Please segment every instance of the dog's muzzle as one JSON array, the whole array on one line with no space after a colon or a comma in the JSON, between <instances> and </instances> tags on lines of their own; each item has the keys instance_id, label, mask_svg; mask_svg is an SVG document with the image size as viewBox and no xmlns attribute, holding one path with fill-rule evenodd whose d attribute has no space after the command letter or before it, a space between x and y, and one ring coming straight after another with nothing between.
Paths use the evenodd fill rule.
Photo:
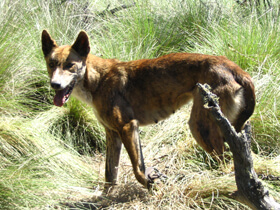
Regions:
<instances>
[{"instance_id":1,"label":"dog's muzzle","mask_svg":"<svg viewBox=\"0 0 280 210\"><path fill-rule=\"evenodd\" d=\"M67 102L71 94L76 83L76 79L74 79L66 88L62 89L61 90L61 85L60 83L52 82L51 85L52 88L55 89L56 95L55 93L54 101L54 105L59 106L59 107L63 106L63 104Z\"/></svg>"}]
</instances>

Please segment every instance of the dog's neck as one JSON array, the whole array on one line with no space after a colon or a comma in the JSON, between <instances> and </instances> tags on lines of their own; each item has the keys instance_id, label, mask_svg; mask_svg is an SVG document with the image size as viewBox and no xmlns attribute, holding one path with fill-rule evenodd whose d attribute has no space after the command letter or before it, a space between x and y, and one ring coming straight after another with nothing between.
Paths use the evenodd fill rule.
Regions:
<instances>
[{"instance_id":1,"label":"dog's neck","mask_svg":"<svg viewBox=\"0 0 280 210\"><path fill-rule=\"evenodd\" d=\"M85 66L85 70L84 70L81 78L77 83L73 91L73 96L82 101L86 103L92 107L94 107L94 99L97 95L95 94L101 84L110 73L109 72L113 69L111 68L121 61L114 59L106 59L90 54L89 54L86 59Z\"/></svg>"},{"instance_id":2,"label":"dog's neck","mask_svg":"<svg viewBox=\"0 0 280 210\"><path fill-rule=\"evenodd\" d=\"M93 106L93 93L97 88L99 84L100 73L95 70L90 62L86 62L86 65L84 66L84 70L80 72L80 75L78 75L79 78L73 90L72 95L79 100L82 101L91 106Z\"/></svg>"},{"instance_id":3,"label":"dog's neck","mask_svg":"<svg viewBox=\"0 0 280 210\"><path fill-rule=\"evenodd\" d=\"M81 80L80 82L78 82L75 86L73 90L72 95L79 100L82 101L91 106L93 106L92 96L91 92L87 89L86 88Z\"/></svg>"},{"instance_id":4,"label":"dog's neck","mask_svg":"<svg viewBox=\"0 0 280 210\"><path fill-rule=\"evenodd\" d=\"M98 89L101 79L102 78L106 75L111 68L112 62L114 63L118 61L111 59L105 59L89 54L86 61L85 66L85 68L82 74L73 91L73 96L82 101L93 107L93 99L95 91Z\"/></svg>"}]
</instances>

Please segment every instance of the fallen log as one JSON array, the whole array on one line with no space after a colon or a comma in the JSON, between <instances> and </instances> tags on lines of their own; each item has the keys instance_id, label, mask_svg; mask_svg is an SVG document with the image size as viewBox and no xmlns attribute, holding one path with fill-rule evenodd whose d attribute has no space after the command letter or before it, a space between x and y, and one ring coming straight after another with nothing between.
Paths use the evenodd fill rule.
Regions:
<instances>
[{"instance_id":1,"label":"fallen log","mask_svg":"<svg viewBox=\"0 0 280 210\"><path fill-rule=\"evenodd\" d=\"M251 136L252 138L251 126L249 122L246 123L243 130L239 133L236 132L234 128L222 113L220 108L218 104L218 98L215 94L211 93L210 86L206 84L204 85L198 83L197 86L202 97L204 102L204 108L209 110L216 122L224 136L229 146L233 156L235 172L235 178L237 186L237 192L234 193L236 199L241 202L247 205L253 209L280 209L280 204L275 201L269 194L269 190L265 189L263 185L259 179L253 167L253 161L251 153Z\"/></svg>"}]
</instances>

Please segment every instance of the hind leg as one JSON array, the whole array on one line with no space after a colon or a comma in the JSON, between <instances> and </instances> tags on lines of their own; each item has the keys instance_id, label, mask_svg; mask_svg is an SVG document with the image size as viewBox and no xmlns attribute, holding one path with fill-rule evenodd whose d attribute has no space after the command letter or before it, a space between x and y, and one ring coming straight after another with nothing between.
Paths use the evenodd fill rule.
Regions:
<instances>
[{"instance_id":1,"label":"hind leg","mask_svg":"<svg viewBox=\"0 0 280 210\"><path fill-rule=\"evenodd\" d=\"M197 95L194 99L191 115L189 122L190 129L194 138L195 138L198 144L206 151L211 154L215 154L219 155L223 154L225 148L223 135L221 133L219 128L210 114L208 110L206 110L203 106L203 102L201 98L201 96Z\"/></svg>"}]
</instances>

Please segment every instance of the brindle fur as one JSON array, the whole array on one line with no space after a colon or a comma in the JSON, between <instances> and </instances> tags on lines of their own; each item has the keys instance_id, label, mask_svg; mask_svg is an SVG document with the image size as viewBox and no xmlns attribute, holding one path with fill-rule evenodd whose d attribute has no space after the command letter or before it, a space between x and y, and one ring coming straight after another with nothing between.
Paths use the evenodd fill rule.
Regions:
<instances>
[{"instance_id":1,"label":"brindle fur","mask_svg":"<svg viewBox=\"0 0 280 210\"><path fill-rule=\"evenodd\" d=\"M219 104L223 112L238 132L242 129L243 125L253 113L255 102L254 87L250 76L237 65L223 56L219 56L185 53L175 53L152 59L145 59L126 62L122 62L115 59L105 59L89 54L90 49L88 36L85 31L81 31L73 45L58 46L45 29L42 33L42 47L46 62L51 84L56 89L67 87L73 80L77 80L72 95L92 106L96 116L106 131L106 167L105 176L108 183L115 184L117 180L119 161L122 143L125 147L131 160L135 176L140 183L149 188L151 182L145 176L141 164L138 145L139 137L138 126L154 123L166 118L192 99L193 103L189 124L192 134L200 146L208 152L222 154L224 150L224 139L213 119L203 107L203 102L196 87L197 83L207 83L212 87L212 91L219 97Z\"/></svg>"}]
</instances>

